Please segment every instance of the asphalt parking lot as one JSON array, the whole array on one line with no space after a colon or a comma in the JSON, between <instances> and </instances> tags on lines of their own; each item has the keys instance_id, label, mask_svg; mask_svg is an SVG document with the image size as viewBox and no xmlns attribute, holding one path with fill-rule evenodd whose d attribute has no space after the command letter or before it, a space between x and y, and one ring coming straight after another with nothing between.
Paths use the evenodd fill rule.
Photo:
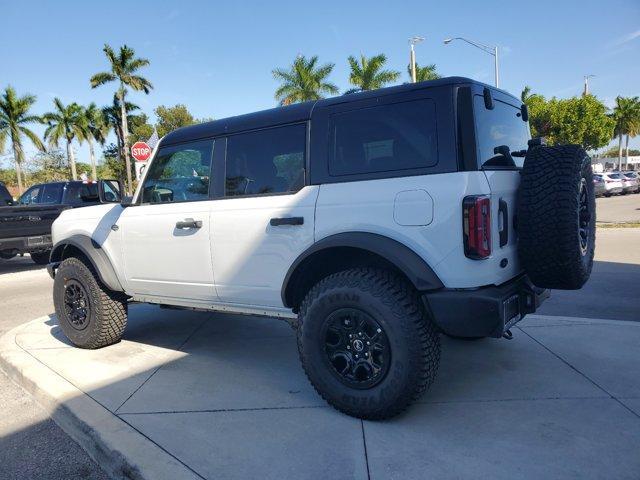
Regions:
<instances>
[{"instance_id":1,"label":"asphalt parking lot","mask_svg":"<svg viewBox=\"0 0 640 480\"><path fill-rule=\"evenodd\" d=\"M0 374L0 402L4 406L0 411L0 478L107 478L104 474L79 446L66 435L31 398L4 376ZM602 328L602 319L640 321L640 233L640 229L598 229L596 260L591 280L582 290L570 292L555 292L538 313L545 316L600 319L597 324L588 328L590 341L597 342L598 329ZM198 438L199 448L190 453L173 452L177 458L191 455L185 464L197 463L193 470L206 472L202 476L209 478L215 476L215 470L209 471L210 465L198 464L198 456L207 457L208 448L221 448L231 455L224 445L215 446L216 438L207 436L218 427L224 429L237 428L237 422L219 426L208 424L207 411L228 408L224 403L237 394L249 404L257 398L267 399L267 406L279 403L276 391L297 392L284 394L293 398L305 397L305 402L313 402L307 392L303 382L293 384L287 389L284 383L271 391L253 391L260 382L260 370L253 365L254 357L248 358L247 363L234 366L233 356L225 358L214 367L219 372L231 367L238 380L248 372L253 372L254 380L226 385L222 399L215 397L209 403L189 405L184 406L185 410L193 409L202 411L187 422L186 417L174 416L167 424L169 428L180 429L184 421L197 430L197 425L209 425L214 430L205 430L208 434ZM0 317L0 336L15 327L53 312L51 297L51 281L43 268L34 266L28 257L0 262L0 303L2 310ZM416 412L391 423L376 424L358 429L360 436L357 440L349 430L337 439L327 436L320 436L330 442L347 441L356 449L362 449L362 431L376 441L370 444L372 449L368 453L370 460L369 464L354 460L359 454L345 460L344 452L331 460L338 466L348 464L355 477L371 468L371 478L385 478L384 471L392 464L375 458L384 459L392 440L415 435L418 442L425 436L424 422L433 422L435 431L447 432L446 424L438 425L447 410L451 410L449 414L466 418L461 412L453 412L454 405L440 405L425 412L422 404L416 407ZM168 394L173 388L173 379L159 375L154 383L149 383L146 388L161 389L150 392L140 390L138 399L134 394L137 387L146 382L135 384L135 378L148 378L144 373L138 372L133 377L136 388L128 389L133 383L121 381L127 377L125 364L118 380L98 388L107 398L114 390L118 393L108 406L116 410L127 403L127 396L132 395L128 406L117 413L124 419L128 413L135 428L141 430L157 428L152 425L143 426L144 422L151 419L151 413L166 412L176 408L175 399ZM586 393L593 403L594 412L583 411L567 397L582 396L586 392L547 392L542 386L541 396L557 396L557 410L548 419L560 429L565 428L570 431L569 426L562 424L562 417L574 412L581 421L589 422L580 415L597 417L592 428L597 429L607 428L604 419L600 422L599 410L612 415L619 413L618 407L597 403L603 401L600 394ZM628 221L621 218L629 218L633 221L640 220L640 195L598 199L598 216L601 221L605 210L614 211L613 222ZM146 320L139 320L137 336L134 329L127 339L134 343L126 347L136 349L135 343L163 349L181 357L184 352L171 338L171 330L166 338L155 337ZM192 313L180 325L195 329L202 327L205 331L212 330L214 337L204 337L198 340L200 350L208 340L223 341L226 336L223 329L230 328L228 315L221 320L219 336L215 336L216 328L210 314ZM481 342L478 346L472 346L468 351L481 358L493 355L507 355L503 360L509 365L510 354L504 353L503 348L510 348L516 354L521 351L520 347L513 349L516 344L490 340ZM289 420L282 417L282 422L291 422L292 428L295 423L309 421L309 436L322 432L322 415L336 416L334 412L320 414L316 410L321 406L313 404L309 409L301 409L301 418ZM470 432L480 435L487 435L491 432L475 429L472 423L462 422L455 428L461 439ZM492 382L485 386L486 378L467 392L472 400L485 402L491 399L476 396L475 388L491 388ZM455 384L454 393L446 394L457 402L465 402L464 384ZM637 392L626 392L628 399L627 413L637 407ZM204 363L195 363L192 367L201 372L200 378L206 378L206 362L211 360L211 356L204 356ZM522 422L527 415L526 409L506 416L514 423ZM263 444L256 457L268 463L269 455L274 453ZM276 344L289 334L274 328L274 352L280 351ZM533 339L553 349L561 348L553 343L553 334L549 337ZM282 365L282 359L272 352L277 358L269 367L268 374L275 374ZM628 431L628 435L624 440L630 445L638 447L636 433ZM266 424L262 424L256 419L245 426L249 429L266 428ZM161 449L170 450L180 447L180 435L175 438L176 445L161 445ZM510 427L506 424L496 424L495 436ZM268 349L260 354L265 356L260 361L266 365L271 355ZM195 394L194 385L187 385L183 395ZM177 365L171 360L161 371L171 373L172 365ZM526 375L528 371L515 369L512 379L518 379L518 374ZM297 442L302 434L294 429L289 432ZM281 475L293 475L300 472L272 470ZM502 475L487 466L486 474L494 474L494 478ZM454 369L448 373L449 378L455 378L463 369L459 371ZM450 350L463 350L461 345L451 342ZM562 436L551 436L551 442L562 442ZM637 217L624 217L625 212L638 212ZM239 432L237 437L225 437L240 441L246 441ZM478 445L473 455L481 455L484 450ZM560 476L571 476L569 471L559 469ZM605 437L602 442L613 442L621 439ZM145 402L144 394L153 401L150 408ZM543 330L533 330L536 326L531 326L529 332L543 334ZM517 340L521 343L529 336L524 336L522 331ZM287 455L295 455L295 441ZM626 426L639 419L630 417L626 422ZM496 455L497 450L487 449L486 454ZM401 479L403 471L397 464L396 470ZM586 370L584 377L590 378L595 374ZM540 446L540 458L545 458L544 448ZM488 412L489 403L478 406ZM610 420L620 428L627 428L615 420ZM590 432L574 432L574 434L589 436ZM405 471L405 478L412 478L411 471ZM287 363L287 368L297 368L295 363ZM278 435L288 436L287 430L282 430ZM153 436L159 434L148 431L145 435ZM536 472L534 464L529 466L531 472ZM446 456L438 457L440 462L446 461ZM567 352L568 358L579 353ZM230 338L229 348L233 348L233 338ZM338 423L347 423L352 420L347 418ZM258 437L248 437L258 439L260 431L253 431ZM177 379L181 376L179 371L174 373ZM548 332L559 332L561 328L557 328ZM584 382L575 378L569 382ZM587 444L587 451L594 446ZM508 395L502 401L510 401ZM164 330L169 327L162 322ZM409 443L407 452L412 452ZM617 204L623 200L622 208ZM50 324L48 332L55 326ZM282 346L283 353L289 351ZM430 465L419 465L424 469ZM510 381L505 377L505 385ZM523 450L519 455L527 455ZM414 455L422 453L415 450ZM575 327L563 326L569 329ZM248 389L242 390L243 385Z\"/></svg>"}]
</instances>

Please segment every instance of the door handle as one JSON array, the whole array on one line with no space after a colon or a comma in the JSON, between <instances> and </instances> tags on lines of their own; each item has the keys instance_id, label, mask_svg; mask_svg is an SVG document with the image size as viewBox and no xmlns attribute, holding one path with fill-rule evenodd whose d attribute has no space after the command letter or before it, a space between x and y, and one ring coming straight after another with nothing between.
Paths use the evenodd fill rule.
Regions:
<instances>
[{"instance_id":1,"label":"door handle","mask_svg":"<svg viewBox=\"0 0 640 480\"><path fill-rule=\"evenodd\" d=\"M298 225L304 225L304 217L283 217L281 218L271 218L270 223L271 226Z\"/></svg>"},{"instance_id":2,"label":"door handle","mask_svg":"<svg viewBox=\"0 0 640 480\"><path fill-rule=\"evenodd\" d=\"M195 220L190 218L184 219L186 220L176 222L176 225L175 225L177 229L198 229L202 227L202 221L200 220Z\"/></svg>"},{"instance_id":3,"label":"door handle","mask_svg":"<svg viewBox=\"0 0 640 480\"><path fill-rule=\"evenodd\" d=\"M502 227L499 231L499 239L500 247L505 246L508 242L509 217L508 212L508 205L506 201L500 198L498 211L502 218Z\"/></svg>"}]
</instances>

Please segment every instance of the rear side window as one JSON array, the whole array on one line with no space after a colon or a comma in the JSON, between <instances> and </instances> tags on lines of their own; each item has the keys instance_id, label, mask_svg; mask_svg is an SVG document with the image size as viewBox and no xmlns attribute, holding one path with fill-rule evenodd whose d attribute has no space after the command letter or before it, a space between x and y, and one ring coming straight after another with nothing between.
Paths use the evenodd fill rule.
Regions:
<instances>
[{"instance_id":1,"label":"rear side window","mask_svg":"<svg viewBox=\"0 0 640 480\"><path fill-rule=\"evenodd\" d=\"M144 181L142 192L142 203L170 203L207 200L209 196L209 189L213 140L208 140L161 148L151 163Z\"/></svg>"},{"instance_id":2,"label":"rear side window","mask_svg":"<svg viewBox=\"0 0 640 480\"><path fill-rule=\"evenodd\" d=\"M334 176L403 170L431 167L437 164L438 156L435 105L432 100L423 99L411 101L365 108L331 115L329 120L330 146L329 173Z\"/></svg>"},{"instance_id":3,"label":"rear side window","mask_svg":"<svg viewBox=\"0 0 640 480\"><path fill-rule=\"evenodd\" d=\"M42 190L42 195L40 201L41 204L58 204L62 203L62 197L64 188L64 184L56 183L51 183L43 185Z\"/></svg>"},{"instance_id":4,"label":"rear side window","mask_svg":"<svg viewBox=\"0 0 640 480\"><path fill-rule=\"evenodd\" d=\"M494 100L494 107L491 111L485 107L484 97L480 95L474 95L474 108L476 120L476 128L480 166L489 161L492 163L501 164L506 151L504 147L508 147L509 152L516 152L521 155L528 149L528 141L531 137L528 123L523 120L520 108L498 100ZM524 162L524 156L511 156L516 167L522 167Z\"/></svg>"},{"instance_id":5,"label":"rear side window","mask_svg":"<svg viewBox=\"0 0 640 480\"><path fill-rule=\"evenodd\" d=\"M226 196L240 196L285 193L298 191L304 185L306 138L306 125L298 124L239 134L228 137L227 146L225 192Z\"/></svg>"},{"instance_id":6,"label":"rear side window","mask_svg":"<svg viewBox=\"0 0 640 480\"><path fill-rule=\"evenodd\" d=\"M93 183L89 184L79 183L70 183L67 187L67 192L65 202L71 205L78 205L90 203L97 203L99 200L97 188L97 184Z\"/></svg>"}]
</instances>

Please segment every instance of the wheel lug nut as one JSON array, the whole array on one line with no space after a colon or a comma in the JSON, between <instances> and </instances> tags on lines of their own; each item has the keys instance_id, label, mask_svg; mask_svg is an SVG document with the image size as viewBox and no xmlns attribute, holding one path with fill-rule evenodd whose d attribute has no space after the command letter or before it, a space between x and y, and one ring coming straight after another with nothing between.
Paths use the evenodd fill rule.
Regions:
<instances>
[{"instance_id":1,"label":"wheel lug nut","mask_svg":"<svg viewBox=\"0 0 640 480\"><path fill-rule=\"evenodd\" d=\"M356 353L355 358L358 358L358 354L357 355Z\"/></svg>"},{"instance_id":2,"label":"wheel lug nut","mask_svg":"<svg viewBox=\"0 0 640 480\"><path fill-rule=\"evenodd\" d=\"M347 346L347 349L350 350L350 346Z\"/></svg>"},{"instance_id":3,"label":"wheel lug nut","mask_svg":"<svg viewBox=\"0 0 640 480\"><path fill-rule=\"evenodd\" d=\"M370 345L370 342L368 341L365 343L368 345Z\"/></svg>"},{"instance_id":4,"label":"wheel lug nut","mask_svg":"<svg viewBox=\"0 0 640 480\"><path fill-rule=\"evenodd\" d=\"M377 333L381 333L381 329L379 327L377 330Z\"/></svg>"}]
</instances>

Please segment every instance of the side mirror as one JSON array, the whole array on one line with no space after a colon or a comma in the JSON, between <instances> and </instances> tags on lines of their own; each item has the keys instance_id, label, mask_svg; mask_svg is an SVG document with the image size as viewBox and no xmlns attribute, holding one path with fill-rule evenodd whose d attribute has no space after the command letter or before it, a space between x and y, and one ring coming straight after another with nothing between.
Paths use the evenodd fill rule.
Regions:
<instances>
[{"instance_id":1,"label":"side mirror","mask_svg":"<svg viewBox=\"0 0 640 480\"><path fill-rule=\"evenodd\" d=\"M528 107L527 105L523 103L521 107L521 112L522 120L526 122L529 120L529 116Z\"/></svg>"},{"instance_id":2,"label":"side mirror","mask_svg":"<svg viewBox=\"0 0 640 480\"><path fill-rule=\"evenodd\" d=\"M120 205L125 208L134 205L132 196L125 196L121 198Z\"/></svg>"},{"instance_id":3,"label":"side mirror","mask_svg":"<svg viewBox=\"0 0 640 480\"><path fill-rule=\"evenodd\" d=\"M110 180L100 180L98 183L98 195L100 203L120 203L122 199L123 186L121 180L108 179Z\"/></svg>"}]
</instances>

